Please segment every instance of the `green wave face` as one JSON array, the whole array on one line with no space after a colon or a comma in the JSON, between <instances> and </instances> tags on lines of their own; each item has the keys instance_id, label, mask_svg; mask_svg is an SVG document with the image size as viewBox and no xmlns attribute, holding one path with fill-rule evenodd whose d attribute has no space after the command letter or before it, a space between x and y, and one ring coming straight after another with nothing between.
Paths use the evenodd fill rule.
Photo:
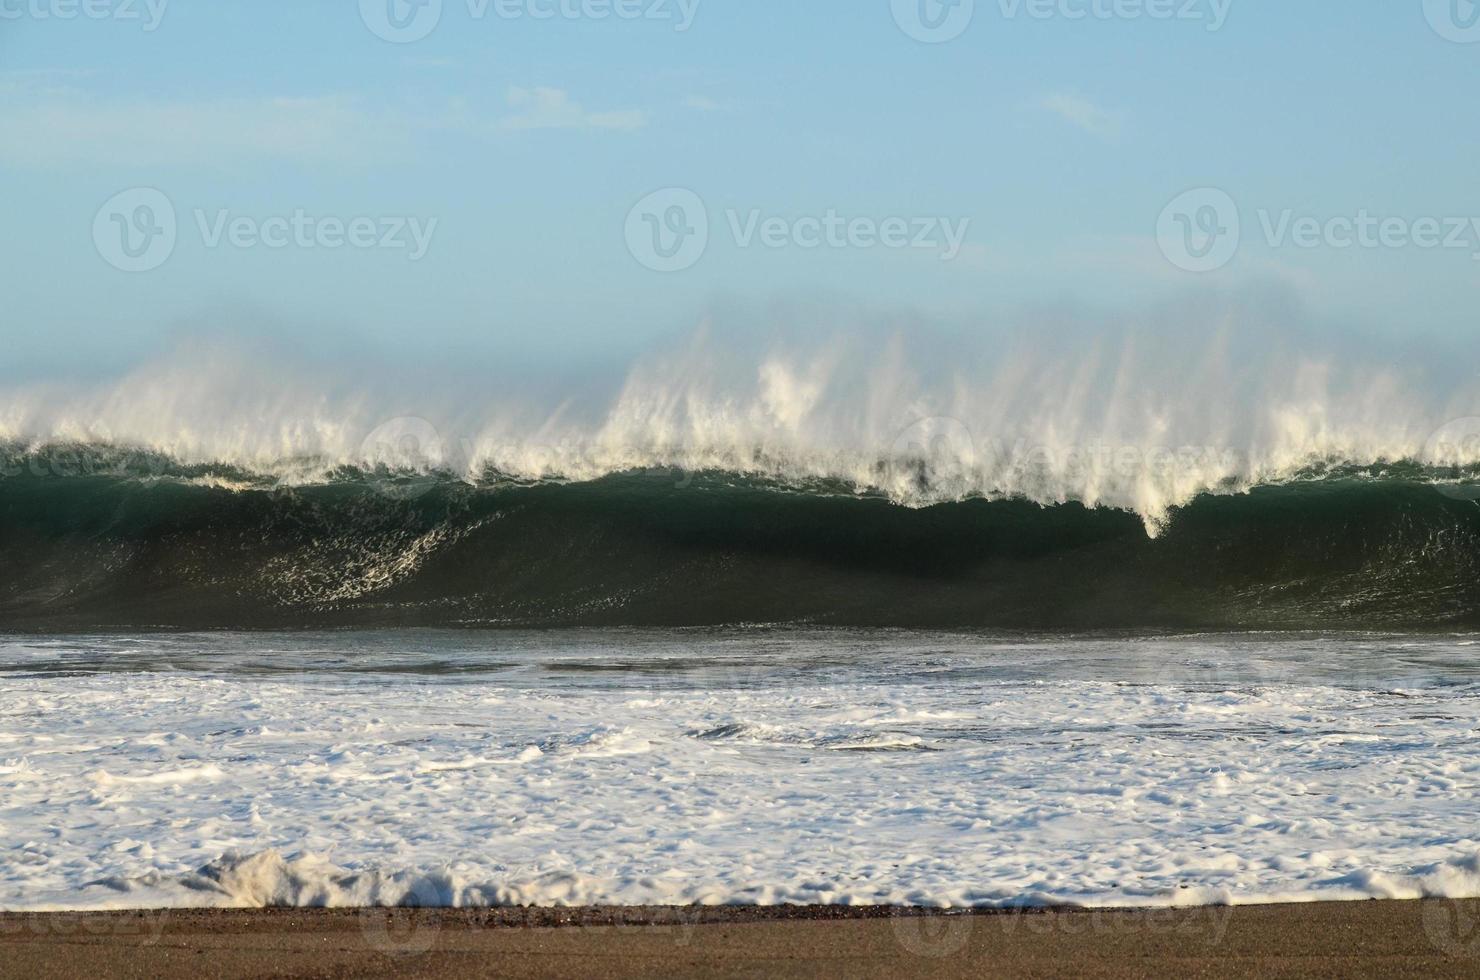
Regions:
<instances>
[{"instance_id":1,"label":"green wave face","mask_svg":"<svg viewBox=\"0 0 1480 980\"><path fill-rule=\"evenodd\" d=\"M875 626L1057 630L1263 629L1452 629L1480 625L1480 510L1465 476L1410 465L1324 468L1244 493L1204 494L1178 510L1155 539L1135 514L1068 503L1046 507L1022 500L971 500L912 510L839 486L782 487L731 474L623 474L581 484L518 485L493 479L478 487L437 474L342 471L315 486L287 487L252 473L176 465L163 456L79 449L67 466L52 452L44 469L13 453L0 471L0 624L10 629L275 627L409 625L601 625L684 626L774 622Z\"/></svg>"}]
</instances>

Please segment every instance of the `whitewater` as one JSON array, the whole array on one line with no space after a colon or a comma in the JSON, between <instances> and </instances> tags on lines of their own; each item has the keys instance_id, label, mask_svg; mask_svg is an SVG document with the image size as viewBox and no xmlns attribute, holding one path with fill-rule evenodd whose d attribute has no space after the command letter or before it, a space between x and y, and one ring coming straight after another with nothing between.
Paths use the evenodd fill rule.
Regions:
<instances>
[{"instance_id":1,"label":"whitewater","mask_svg":"<svg viewBox=\"0 0 1480 980\"><path fill-rule=\"evenodd\" d=\"M15 909L407 905L883 903L937 907L1144 906L1480 895L1480 762L1473 750L1480 700L1473 638L1285 635L1036 638L927 633L756 629L723 631L476 633L424 631L7 638L0 646L0 826L9 845L0 863L0 907Z\"/></svg>"}]
</instances>

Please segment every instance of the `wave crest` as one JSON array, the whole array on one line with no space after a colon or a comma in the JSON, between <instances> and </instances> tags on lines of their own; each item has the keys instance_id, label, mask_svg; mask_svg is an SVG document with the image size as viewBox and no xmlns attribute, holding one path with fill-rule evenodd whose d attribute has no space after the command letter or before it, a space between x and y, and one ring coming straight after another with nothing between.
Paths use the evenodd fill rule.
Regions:
<instances>
[{"instance_id":1,"label":"wave crest","mask_svg":"<svg viewBox=\"0 0 1480 980\"><path fill-rule=\"evenodd\" d=\"M412 369L317 364L235 346L192 346L110 382L85 386L50 383L0 389L0 442L10 445L9 472L23 458L139 454L132 468L194 471L196 478L249 488L321 484L366 475L433 475L477 484L593 481L634 470L737 474L787 487L881 495L912 508L980 497L1115 508L1134 513L1156 534L1176 510L1207 492L1241 491L1325 472L1428 466L1437 480L1468 481L1480 467L1480 386L1461 353L1332 338L1290 329L1265 311L1215 308L1175 309L1133 324L1081 327L1070 323L954 334L857 328L815 336L801 329L778 330L766 343L736 338L715 324L677 347L580 383L460 374L416 375Z\"/></svg>"}]
</instances>

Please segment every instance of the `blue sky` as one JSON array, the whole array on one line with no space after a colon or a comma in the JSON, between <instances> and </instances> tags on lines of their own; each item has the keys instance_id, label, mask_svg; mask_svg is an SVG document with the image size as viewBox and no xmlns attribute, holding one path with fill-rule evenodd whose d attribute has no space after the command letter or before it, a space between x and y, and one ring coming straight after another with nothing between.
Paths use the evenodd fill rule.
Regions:
<instances>
[{"instance_id":1,"label":"blue sky","mask_svg":"<svg viewBox=\"0 0 1480 980\"><path fill-rule=\"evenodd\" d=\"M645 16L595 18L588 0L443 0L433 23L391 0L425 37L399 44L377 36L378 0L90 1L0 0L0 166L7 232L0 240L6 299L0 318L10 375L117 362L202 329L276 331L329 349L348 340L401 353L535 362L600 358L690 326L716 305L819 300L969 325L1039 304L1127 310L1182 291L1280 286L1324 320L1398 334L1470 335L1480 286L1480 127L1474 95L1480 48L1465 0L1146 0L983 0L950 10L922 0L958 36L925 44L912 0L672 0L625 0ZM632 210L651 193L689 191L710 227L702 250L676 271L654 271L628 232L667 234L671 197L647 217ZM176 230L166 257L139 272L121 269L106 240L127 230L144 188L163 194ZM1167 227L1228 232L1226 200L1238 216L1237 247L1210 271L1188 272ZM1361 216L1393 222L1380 242L1340 247ZM862 231L802 247L830 216ZM915 247L883 247L876 239L890 221L903 222ZM340 241L355 218L370 221L363 248ZM1191 198L1184 217L1163 212L1185 191L1225 195ZM1290 230L1301 218L1321 226L1301 248ZM307 232L270 248L297 214ZM775 248L757 235L771 221ZM948 250L943 229L964 233Z\"/></svg>"}]
</instances>

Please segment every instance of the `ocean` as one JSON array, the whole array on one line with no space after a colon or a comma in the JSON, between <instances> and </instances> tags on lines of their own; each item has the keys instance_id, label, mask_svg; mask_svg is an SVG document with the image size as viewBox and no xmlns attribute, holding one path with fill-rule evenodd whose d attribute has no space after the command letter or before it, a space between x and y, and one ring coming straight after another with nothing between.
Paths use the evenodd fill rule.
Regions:
<instances>
[{"instance_id":1,"label":"ocean","mask_svg":"<svg viewBox=\"0 0 1480 980\"><path fill-rule=\"evenodd\" d=\"M1205 385L1192 376L1180 401L1123 385L1126 368L1032 402L1031 388L981 386L954 417L905 383L811 385L805 364L766 364L728 394L680 358L678 388L632 379L603 411L539 410L518 438L441 416L392 419L334 386L163 366L104 389L41 388L11 396L0 417L0 824L10 845L0 864L0 907L18 909L279 905L880 904L938 907L1131 906L1480 895L1480 667L1475 629L1480 623L1480 421L1457 415L1462 389L1429 400L1357 370L1320 373L1266 358L1242 414L1200 403Z\"/></svg>"}]
</instances>

